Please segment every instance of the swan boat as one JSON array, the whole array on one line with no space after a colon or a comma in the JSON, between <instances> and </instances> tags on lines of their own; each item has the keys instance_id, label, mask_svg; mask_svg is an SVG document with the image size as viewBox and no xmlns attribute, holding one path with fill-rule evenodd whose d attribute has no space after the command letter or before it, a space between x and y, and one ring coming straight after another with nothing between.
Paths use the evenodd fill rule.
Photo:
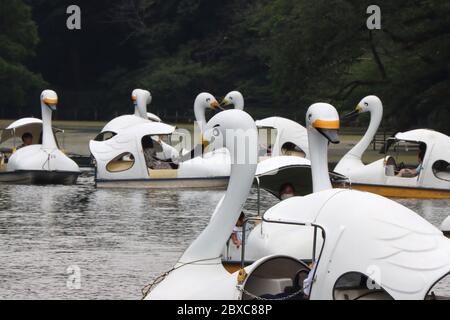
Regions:
<instances>
[{"instance_id":1,"label":"swan boat","mask_svg":"<svg viewBox=\"0 0 450 320\"><path fill-rule=\"evenodd\" d=\"M217 206L209 224L183 254L175 266L148 287L144 298L148 300L208 300L307 299L315 300L326 299L365 300L400 299L437 299L446 298L440 288L450 282L450 240L444 237L442 233L414 212L390 200L374 194L342 189L330 189L319 191L307 196L288 199L270 209L264 217L265 222L279 225L307 227L317 230L313 235L319 235L324 239L321 245L315 248L316 257L313 269L294 256L279 254L267 255L237 271L228 271L221 261L221 252L231 233L249 193L257 167L256 163L257 151L253 143L246 144L247 157L243 157L235 150L233 140L245 132L249 140L256 139L256 127L252 118L241 110L230 110L219 113L208 122L205 139L213 143L220 141L229 149L232 163L228 190ZM315 104L308 109L307 122L317 133L310 141L323 138L321 134L334 135L327 127L336 125L337 110L326 104ZM308 296L304 294L303 279L312 277ZM327 176L329 172L317 170L314 174ZM291 239L292 241L304 241L304 236ZM318 184L319 189L327 186Z\"/></svg>"},{"instance_id":2,"label":"swan boat","mask_svg":"<svg viewBox=\"0 0 450 320\"><path fill-rule=\"evenodd\" d=\"M90 150L95 159L96 169L96 183L98 187L145 188L225 188L228 182L230 171L229 152L224 148L208 152L200 143L190 152L178 151L168 143L176 132L176 128L171 126L164 126L134 116L130 116L125 119L138 118L137 122L132 125L113 132L108 124L102 132L99 139L90 142ZM271 125L280 129L275 136L277 142L272 150L272 157L268 157L266 148L262 148L262 153L259 159L261 168L258 173L256 184L274 194L278 192L284 178L292 180L298 195L303 195L311 192L310 173L310 162L302 154L282 153L286 143L279 143L287 140L290 132L298 132L300 125L294 126L295 122L285 119L275 119L276 124L271 120L263 122L263 126ZM216 109L220 106L217 101L211 94L203 93L196 98L194 105L194 111L200 134L204 132L206 122L205 109ZM153 140L152 145L158 145L159 152L154 155L158 161L165 162L164 168L151 168L146 160L144 141ZM134 91L138 107L148 103L149 93L142 90ZM288 122L291 126L284 130L279 127ZM263 141L267 141L267 135L262 134ZM243 110L243 104L234 107ZM107 139L105 133L110 133ZM228 95L231 100L233 95Z\"/></svg>"},{"instance_id":3,"label":"swan boat","mask_svg":"<svg viewBox=\"0 0 450 320\"><path fill-rule=\"evenodd\" d=\"M31 118L24 118L16 121L3 130L1 140L2 144L12 138L16 139L26 133L31 134L31 144L17 148L3 150L0 156L0 183L19 184L75 184L81 172L77 164L62 152L58 147L52 126L52 111L56 110L58 99L57 94L51 90L44 90L41 95L41 102L42 120Z\"/></svg>"},{"instance_id":4,"label":"swan boat","mask_svg":"<svg viewBox=\"0 0 450 320\"><path fill-rule=\"evenodd\" d=\"M175 133L176 127L162 123L145 120L122 129L105 140L95 140L90 142L90 150L95 159L96 165L96 183L98 187L143 188L225 188L228 182L230 171L229 155L226 149L221 149L203 153L204 149L202 145L197 146L190 152L178 151L168 143ZM195 99L194 110L201 133L206 123L205 116L206 109L214 109L220 106L217 101L210 93L202 93ZM149 156L145 156L148 149L155 150L152 156L156 165L149 165ZM138 101L146 101L146 98L140 99L138 94Z\"/></svg>"},{"instance_id":5,"label":"swan boat","mask_svg":"<svg viewBox=\"0 0 450 320\"><path fill-rule=\"evenodd\" d=\"M151 121L152 122L162 122L160 118L154 114L147 112L147 105L151 104L152 98L151 94L149 91L141 89L134 89L131 95L131 99L134 106L134 114L124 115L115 118L106 124L103 128L100 133L94 140L101 141L106 140L111 137L115 135L120 131L124 129L128 128L134 125L137 125Z\"/></svg>"},{"instance_id":6,"label":"swan boat","mask_svg":"<svg viewBox=\"0 0 450 320\"><path fill-rule=\"evenodd\" d=\"M354 189L363 190L389 197L414 198L450 198L450 137L436 131L425 129L420 129L398 133L386 142L386 157L366 165L362 161L362 155L369 146L375 136L381 122L383 113L382 101L377 96L368 96L359 103L356 110L349 115L355 114L370 113L371 117L369 128L361 141L344 156L335 167L334 171L348 177ZM398 162L395 156L387 155L391 148L395 154L402 150L413 150L424 153L418 174L416 170L418 159L413 167ZM403 175L399 173L402 168L413 169L416 174Z\"/></svg>"}]
</instances>

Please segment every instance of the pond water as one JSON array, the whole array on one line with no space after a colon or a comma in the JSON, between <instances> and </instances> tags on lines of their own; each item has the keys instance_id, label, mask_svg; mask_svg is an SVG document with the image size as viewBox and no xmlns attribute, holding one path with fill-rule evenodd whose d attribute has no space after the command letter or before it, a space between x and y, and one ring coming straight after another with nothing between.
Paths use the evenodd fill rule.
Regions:
<instances>
[{"instance_id":1,"label":"pond water","mask_svg":"<svg viewBox=\"0 0 450 320\"><path fill-rule=\"evenodd\" d=\"M142 298L141 289L154 278L172 267L179 257L205 226L224 191L104 190L94 188L92 172L84 172L76 186L0 186L0 299L138 299ZM412 209L437 226L449 215L450 200L399 200L402 204ZM262 197L263 207L267 207L277 202L267 194ZM72 272L80 276L81 282L70 282ZM250 207L255 207L255 195L249 202Z\"/></svg>"}]
</instances>

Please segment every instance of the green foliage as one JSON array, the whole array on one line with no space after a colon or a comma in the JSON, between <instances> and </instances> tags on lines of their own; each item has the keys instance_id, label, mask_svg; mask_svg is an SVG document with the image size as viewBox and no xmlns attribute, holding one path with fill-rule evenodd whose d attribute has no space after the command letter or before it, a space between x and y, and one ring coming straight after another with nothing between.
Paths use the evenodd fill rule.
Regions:
<instances>
[{"instance_id":1,"label":"green foliage","mask_svg":"<svg viewBox=\"0 0 450 320\"><path fill-rule=\"evenodd\" d=\"M365 95L376 94L383 100L385 108L384 126L403 131L415 127L429 127L449 133L450 112L448 107L450 78L450 5L449 1L433 0L400 1L378 0L382 15L381 30L368 31L366 9L373 2L364 0L226 0L117 0L79 1L82 11L82 30L75 33L65 28L65 8L73 2L66 0L28 0L39 27L41 41L33 65L61 93L64 104L62 117L88 119L111 119L114 115L132 112L129 97L132 88L147 87L153 95L152 111L169 120L192 120L192 102L199 92L208 91L220 98L231 90L241 90L246 98L247 109L256 119L277 114L303 122L305 110L311 103L319 101L331 102L343 112L352 109ZM23 105L27 91L42 80L25 67L25 63L33 54L37 41L36 27L30 18L29 8L20 1L1 1L2 33L0 37L0 81L6 81L8 85L2 85L2 102L14 105Z\"/></svg>"},{"instance_id":2,"label":"green foliage","mask_svg":"<svg viewBox=\"0 0 450 320\"><path fill-rule=\"evenodd\" d=\"M25 64L28 58L34 56L34 50L39 40L37 32L37 28L31 17L31 9L20 0L0 0L0 88L0 112L2 116L7 116L10 112L10 108L21 109L26 106L29 101L29 94L45 84L41 77L35 74L28 69Z\"/></svg>"}]
</instances>

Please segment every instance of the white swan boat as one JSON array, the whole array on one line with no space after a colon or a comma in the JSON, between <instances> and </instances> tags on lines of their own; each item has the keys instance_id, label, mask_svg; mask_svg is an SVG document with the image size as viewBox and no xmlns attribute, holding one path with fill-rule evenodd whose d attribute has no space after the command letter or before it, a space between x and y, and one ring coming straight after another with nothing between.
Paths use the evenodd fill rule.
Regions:
<instances>
[{"instance_id":1,"label":"white swan boat","mask_svg":"<svg viewBox=\"0 0 450 320\"><path fill-rule=\"evenodd\" d=\"M384 158L366 165L361 160L363 154L373 140L382 119L383 107L380 99L374 96L368 96L359 103L354 114L369 112L371 116L370 125L362 140L341 159L334 171L348 177L354 189L363 190L389 197L416 198L450 198L450 137L432 130L420 129L396 134L394 138L389 139L387 145L399 149L402 145L406 148L424 152L422 164L418 167L417 159L415 165L409 169L415 174L403 175L399 172L403 165L397 162L395 156L388 155Z\"/></svg>"},{"instance_id":2,"label":"white swan boat","mask_svg":"<svg viewBox=\"0 0 450 320\"><path fill-rule=\"evenodd\" d=\"M145 188L224 188L227 184L230 172L229 156L227 150L223 149L205 153L198 148L194 148L195 152L185 154L181 156L178 151L167 143L175 132L176 128L166 124L144 120L129 127L123 128L106 140L90 142L90 150L96 161L96 182L98 187ZM219 103L211 94L202 93L195 99L194 108L198 124L201 131L206 123L205 116L205 110L209 108L213 109L219 107ZM148 155L146 159L146 149L154 149L153 159L163 166L149 166Z\"/></svg>"},{"instance_id":3,"label":"white swan boat","mask_svg":"<svg viewBox=\"0 0 450 320\"><path fill-rule=\"evenodd\" d=\"M44 90L41 95L41 100L42 120L31 118L24 118L16 121L10 125L2 132L1 143L5 142L12 138L20 137L26 133L31 134L32 144L18 148L14 148L9 152L4 152L0 157L0 183L21 184L74 184L81 172L77 164L62 152L57 145L52 126L52 111L56 110L56 105L58 101L56 93L51 90Z\"/></svg>"},{"instance_id":4,"label":"white swan boat","mask_svg":"<svg viewBox=\"0 0 450 320\"><path fill-rule=\"evenodd\" d=\"M212 142L221 140L229 150L232 161L230 181L226 194L219 203L208 226L187 249L173 268L149 286L145 298L149 300L242 300L265 299L346 299L350 300L385 299L437 299L444 298L438 290L450 281L450 241L437 229L410 210L388 199L375 195L352 190L334 189L316 192L308 196L291 198L273 207L264 217L265 222L290 226L308 227L315 230L313 237L318 235L324 239L321 246L316 247L315 267L311 270L305 263L292 256L278 254L266 256L235 272L228 271L221 262L221 252L233 229L248 195L255 175L257 151L253 143L245 145L248 156L244 157L235 150L233 140L245 131L250 140L256 139L256 127L252 118L240 110L229 110L214 116L208 123L205 138ZM316 104L309 109L307 118L312 127L326 133L324 127L335 125L337 112L333 107L325 104ZM303 293L303 280L311 274L312 278L307 297ZM312 175L327 176L327 171L317 172ZM303 235L290 241L304 241ZM243 164L238 159L246 159ZM318 188L326 187L318 184Z\"/></svg>"},{"instance_id":5,"label":"white swan boat","mask_svg":"<svg viewBox=\"0 0 450 320\"><path fill-rule=\"evenodd\" d=\"M151 94L148 90L138 89L134 89L131 95L131 99L134 106L134 114L124 115L115 118L107 123L103 128L100 133L94 140L101 141L105 140L115 135L120 131L130 127L134 125L137 125L151 121L152 122L161 122L160 118L154 114L147 111L147 105L151 104L152 98Z\"/></svg>"}]
</instances>

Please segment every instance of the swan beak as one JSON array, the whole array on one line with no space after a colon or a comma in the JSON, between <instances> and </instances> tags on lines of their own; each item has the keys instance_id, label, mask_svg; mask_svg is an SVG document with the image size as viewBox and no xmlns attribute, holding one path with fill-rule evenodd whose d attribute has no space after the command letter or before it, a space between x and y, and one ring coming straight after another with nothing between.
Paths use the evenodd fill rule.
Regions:
<instances>
[{"instance_id":1,"label":"swan beak","mask_svg":"<svg viewBox=\"0 0 450 320\"><path fill-rule=\"evenodd\" d=\"M313 126L314 128L319 129L334 129L336 130L340 128L340 121L338 120L323 120L317 119L319 120L314 121Z\"/></svg>"},{"instance_id":2,"label":"swan beak","mask_svg":"<svg viewBox=\"0 0 450 320\"><path fill-rule=\"evenodd\" d=\"M359 115L359 114L363 113L363 107L359 104L358 104L355 110L343 116L342 119L350 119Z\"/></svg>"},{"instance_id":3,"label":"swan beak","mask_svg":"<svg viewBox=\"0 0 450 320\"><path fill-rule=\"evenodd\" d=\"M220 104L216 101L213 101L210 105L211 108L214 109L220 108Z\"/></svg>"},{"instance_id":4,"label":"swan beak","mask_svg":"<svg viewBox=\"0 0 450 320\"><path fill-rule=\"evenodd\" d=\"M205 149L206 148L209 146L210 142L206 140L202 137L201 143Z\"/></svg>"},{"instance_id":5,"label":"swan beak","mask_svg":"<svg viewBox=\"0 0 450 320\"><path fill-rule=\"evenodd\" d=\"M52 111L56 111L56 106L58 102L58 99L56 98L44 98L43 101Z\"/></svg>"},{"instance_id":6,"label":"swan beak","mask_svg":"<svg viewBox=\"0 0 450 320\"><path fill-rule=\"evenodd\" d=\"M340 121L338 120L319 120L321 119L314 121L313 126L315 128L333 144L339 144L340 142L338 131L340 127Z\"/></svg>"},{"instance_id":7,"label":"swan beak","mask_svg":"<svg viewBox=\"0 0 450 320\"><path fill-rule=\"evenodd\" d=\"M220 106L223 108L232 104L231 103L229 100L225 99L221 102Z\"/></svg>"}]
</instances>

